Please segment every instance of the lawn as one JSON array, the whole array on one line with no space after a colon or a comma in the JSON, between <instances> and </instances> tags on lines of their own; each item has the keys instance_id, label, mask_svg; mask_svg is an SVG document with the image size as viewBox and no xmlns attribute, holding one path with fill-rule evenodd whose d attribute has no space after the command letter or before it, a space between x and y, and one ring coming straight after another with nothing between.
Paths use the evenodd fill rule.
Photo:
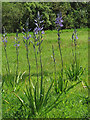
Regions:
<instances>
[{"instance_id":1,"label":"lawn","mask_svg":"<svg viewBox=\"0 0 90 120\"><path fill-rule=\"evenodd\" d=\"M86 81L88 84L88 29L86 28L84 29L77 29L78 38L77 41L77 48L76 52L77 54L77 58L80 63L80 64L85 70L82 76L81 77L82 82L73 88L65 94L62 94L60 98L61 102L51 110L48 113L40 115L34 116L32 117L39 118L87 118L89 117L88 110L88 91L87 87L84 87ZM17 63L16 56L16 50L14 45L15 37L15 33L9 33L11 34L7 34L8 38L7 47L7 51L8 59L10 67L10 75L7 76L7 72L6 69L7 65L6 61L4 48L2 44L2 77L3 85L2 104L2 114L3 118L11 118L16 116L17 114L19 117L23 117L23 115L19 115L20 109L19 107L20 103L16 96L12 93L13 89L10 84L13 80L15 76L16 70L16 61ZM61 69L61 59L59 51L58 42L57 31L55 30L51 31L47 30L43 36L42 49L42 66L45 89L47 91L48 88L51 83L50 75L52 77L53 77L54 69L54 65L53 60L51 56L53 55L52 50L52 45L54 46L54 50L56 63L56 75L57 73L57 76ZM23 76L21 80L18 85L19 86L17 91L14 92L19 95L22 99L26 100L26 98L24 98L24 94L23 90L25 90L25 84L28 84L28 67L26 55L25 45L23 42L23 34L19 32L19 39L20 43L19 52L19 58L18 75L23 74ZM74 50L74 46L71 39L72 37L73 29L66 29L61 31L61 47L63 60L64 68L64 77L66 80L65 71L67 68L72 62L72 47ZM31 79L34 85L36 80L37 74L36 68L35 57L33 46L34 45L30 44L29 49L29 56L31 67ZM54 90L54 83L53 85L48 103L52 102L56 99L57 95ZM39 54L37 54L37 55L38 60L39 80L41 75L40 73L40 69ZM68 85L69 86L75 83L76 82L70 82L69 80ZM32 31L30 34L32 35ZM31 40L33 41L32 37Z\"/></svg>"}]
</instances>

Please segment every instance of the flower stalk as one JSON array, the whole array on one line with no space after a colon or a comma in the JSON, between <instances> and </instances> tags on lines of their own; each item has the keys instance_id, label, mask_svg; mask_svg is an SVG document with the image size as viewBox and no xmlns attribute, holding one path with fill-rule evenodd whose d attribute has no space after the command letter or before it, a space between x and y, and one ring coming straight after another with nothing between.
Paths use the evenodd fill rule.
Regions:
<instances>
[{"instance_id":1,"label":"flower stalk","mask_svg":"<svg viewBox=\"0 0 90 120\"><path fill-rule=\"evenodd\" d=\"M59 48L61 59L62 67L61 72L62 78L63 76L63 61L61 48L61 44L60 41L61 43L60 39L60 35L61 31L60 33L61 27L63 27L62 21L63 23L61 12L59 12L61 13L56 16L59 16L55 19L57 20L55 21L58 32L57 35L58 33L58 42Z\"/></svg>"},{"instance_id":2,"label":"flower stalk","mask_svg":"<svg viewBox=\"0 0 90 120\"><path fill-rule=\"evenodd\" d=\"M61 59L62 66L61 73L63 77L63 61L61 48L60 39L60 34L58 29L58 42L59 48Z\"/></svg>"},{"instance_id":3,"label":"flower stalk","mask_svg":"<svg viewBox=\"0 0 90 120\"><path fill-rule=\"evenodd\" d=\"M36 82L37 88L37 98L41 99L40 100L39 104L37 105L37 111L39 108L38 107L41 107L39 105L41 105L43 100L43 69L42 62L41 49L41 45L43 41L42 36L43 33L44 35L44 31L42 31L43 29L43 24L41 27L41 23L43 23L43 21L41 21L41 17L39 12L38 11L37 18L35 21L36 29L35 27L33 34L34 32L34 51L36 51L35 49L36 47L35 46L35 42L37 44L38 48L39 55L40 59L39 57L40 61L41 73L41 78L40 89L40 93L39 91L39 87L38 74L38 70L37 57L36 52L35 53L36 64L37 70L37 84ZM37 101L38 103L38 100Z\"/></svg>"},{"instance_id":4,"label":"flower stalk","mask_svg":"<svg viewBox=\"0 0 90 120\"><path fill-rule=\"evenodd\" d=\"M31 38L31 37L30 33L28 36L28 32L32 29L29 30L28 28L29 24L29 17L26 22L26 31L23 27L23 29L26 33L26 38L24 35L23 38L24 38L23 42L25 43L26 51L26 55L29 68L28 67L29 71L29 85L30 83L30 74L31 76L30 72L31 66L30 67L29 55L29 51L28 47L30 44L29 38ZM24 31L23 34L25 35Z\"/></svg>"},{"instance_id":5,"label":"flower stalk","mask_svg":"<svg viewBox=\"0 0 90 120\"><path fill-rule=\"evenodd\" d=\"M2 36L2 42L4 43L4 47L5 53L7 64L8 70L8 74L10 74L10 69L8 60L6 46L7 48L7 39L6 35L7 35L5 32L5 28L3 26L3 32L4 32Z\"/></svg>"},{"instance_id":6,"label":"flower stalk","mask_svg":"<svg viewBox=\"0 0 90 120\"><path fill-rule=\"evenodd\" d=\"M16 42L14 46L16 46L16 50L17 58L17 62L16 75L16 80L18 76L18 63L19 65L18 57L19 53L18 49L20 45L19 44L20 41L18 41L18 30L17 30L15 39L16 41L14 42Z\"/></svg>"},{"instance_id":7,"label":"flower stalk","mask_svg":"<svg viewBox=\"0 0 90 120\"><path fill-rule=\"evenodd\" d=\"M77 67L77 58L76 49L77 43L76 39L78 39L76 31L76 29L75 29L72 35L72 43L74 40L75 50L75 57L74 64L75 62ZM74 52L73 55L74 57ZM73 50L72 51L73 53Z\"/></svg>"},{"instance_id":8,"label":"flower stalk","mask_svg":"<svg viewBox=\"0 0 90 120\"><path fill-rule=\"evenodd\" d=\"M52 44L52 50L53 56L50 56L53 58L54 64L54 74L55 78L54 85L55 83L55 88L56 94L58 92L57 87L58 89L58 84L56 74L56 62L55 57L54 48Z\"/></svg>"}]
</instances>

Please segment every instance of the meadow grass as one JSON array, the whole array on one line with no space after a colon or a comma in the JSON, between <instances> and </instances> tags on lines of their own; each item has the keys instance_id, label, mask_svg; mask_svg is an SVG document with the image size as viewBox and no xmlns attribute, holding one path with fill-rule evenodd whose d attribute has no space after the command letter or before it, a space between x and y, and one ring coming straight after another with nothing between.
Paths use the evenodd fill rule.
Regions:
<instances>
[{"instance_id":1,"label":"meadow grass","mask_svg":"<svg viewBox=\"0 0 90 120\"><path fill-rule=\"evenodd\" d=\"M36 116L36 118L40 117L49 118L84 118L88 116L88 104L86 101L86 100L88 97L88 89L83 87L82 83L81 83L75 87L66 94L63 95L59 98L62 100L60 104L53 109L48 113L44 115L40 116ZM6 67L6 60L4 50L2 46L2 69L3 81L5 80L4 84L3 85L3 89L7 92L3 94L3 100L4 98L3 105L3 110L2 108L3 113L3 117L5 117L9 116L10 113L16 111L18 107L19 102L17 98L16 99L13 93L12 95L12 91L11 86L8 86L7 88L6 83L8 83L10 79L11 81L15 75L16 65L16 49L14 48L14 44L15 38L14 40L15 34L13 33L7 35L8 37L7 49L8 59L10 67L11 73L8 79L6 76L7 76L7 73L5 69ZM55 30L52 31L48 30L47 30L43 36L42 51L42 59L43 71L45 88L47 90L48 87L51 82L49 78L54 75L53 74L54 70L52 56L51 58L52 52L52 44L54 47L55 56L56 62L56 66L57 74L60 72L61 68L61 62L58 45L57 35L57 31ZM86 69L82 77L81 76L82 80L88 82L88 29L77 29L78 36L77 45L77 58L80 62L80 65L84 67L82 68L86 68ZM67 30L62 30L61 37L61 44L62 54L64 66L64 71L66 68L66 67L70 65L72 61L72 47L74 50L74 46L72 44L71 38L73 30L74 29L65 29ZM25 88L25 84L29 83L28 82L27 80L28 70L28 66L26 56L25 46L23 42L23 36L20 32L19 37L20 44L19 51L19 64L18 69L19 73L21 73L25 72L23 79L20 82L21 86L19 91L16 93L22 97L23 97L23 91ZM31 79L34 83L36 80L37 75L36 70L35 59L34 50L32 44L29 47L29 55L31 67ZM52 98L50 102L54 101L56 94L57 93L53 92L54 87L51 92L51 96L50 97ZM40 76L40 64L38 59L39 69L39 78ZM72 84L70 81L69 85ZM39 55L36 56L39 58ZM8 104L10 104L9 108L8 105ZM30 34L32 35L32 31ZM6 99L7 101L6 103L5 101ZM7 103L8 102L9 100L9 103Z\"/></svg>"},{"instance_id":2,"label":"meadow grass","mask_svg":"<svg viewBox=\"0 0 90 120\"><path fill-rule=\"evenodd\" d=\"M57 65L57 71L61 65L61 64L57 41L57 31L53 30L55 31L45 31L45 35L43 37L44 40L42 46L42 56L43 66L45 73L49 73L48 74L53 72L53 61L51 57L52 53L52 43L54 46L55 54ZM88 32L87 30L83 31L79 29L76 31L78 32L78 36L79 38L77 42L78 42L77 47L77 52L79 60L81 60L81 65L86 66L84 65L88 64L88 58L87 60L88 54ZM70 30L70 32L65 32L67 31L62 30L61 39L61 45L62 51L64 62L64 68L66 63L68 64L72 58L72 47L73 47L74 50L74 46L72 46L71 36L72 36L72 31L74 30ZM11 34L11 35L12 36L8 37L7 50L8 56L10 67L10 68L12 71L13 74L15 71L16 53L16 49L14 47L14 42L15 34ZM25 45L23 44L23 40L22 36L24 35L20 34L19 37L20 37L19 41L20 39L19 57L19 71L23 72L24 71L28 69L28 65L26 64L25 64L27 60L26 57ZM35 74L35 63L34 50L32 45L30 45L29 50L29 56L31 64L31 71L32 75ZM4 75L5 73L5 65L6 63L4 50L3 49L2 59L3 63L2 64L2 69Z\"/></svg>"}]
</instances>

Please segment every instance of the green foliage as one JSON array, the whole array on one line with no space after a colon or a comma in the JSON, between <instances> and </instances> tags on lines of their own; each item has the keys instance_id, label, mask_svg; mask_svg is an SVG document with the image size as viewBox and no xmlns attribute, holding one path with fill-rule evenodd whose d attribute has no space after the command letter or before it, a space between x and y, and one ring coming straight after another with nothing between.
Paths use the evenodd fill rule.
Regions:
<instances>
[{"instance_id":1,"label":"green foliage","mask_svg":"<svg viewBox=\"0 0 90 120\"><path fill-rule=\"evenodd\" d=\"M16 32L16 28L17 29L21 30L22 26L22 21L21 20L23 16L24 12L24 7L22 5L24 4L20 3L11 3L7 2L9 3L6 2L2 4L3 8L2 6L2 19L3 23L1 23L5 26L6 30L6 31L11 32Z\"/></svg>"},{"instance_id":2,"label":"green foliage","mask_svg":"<svg viewBox=\"0 0 90 120\"><path fill-rule=\"evenodd\" d=\"M23 3L19 2L11 3L7 2L3 2L2 5L2 23L5 27L7 32L16 32L16 28L17 30L18 28L21 33L23 27L25 28L24 22L25 23L27 18L29 17L30 19L30 26L32 29L33 30L35 26L34 21L37 15L37 11L40 11L40 15L41 13L43 16L45 26L43 27L47 30L48 29L53 30L51 29L55 29L55 21L57 13L60 11L62 12L62 14L64 22L64 27L62 28L74 28L74 27L78 28L87 27L88 23L87 19L88 19L89 12L88 3L84 2L79 3L71 2L72 3L66 2L52 2L54 3L48 2L29 2Z\"/></svg>"},{"instance_id":3,"label":"green foliage","mask_svg":"<svg viewBox=\"0 0 90 120\"><path fill-rule=\"evenodd\" d=\"M80 80L80 78L83 74L85 70L86 69L81 66L80 65L79 60L77 60L78 56L77 55L77 38L78 40L76 29L75 29L72 35L72 45L74 45L75 49L74 51L72 47L72 56L73 60L70 67L67 67L66 72L67 79L69 79L71 81L75 81Z\"/></svg>"},{"instance_id":4,"label":"green foliage","mask_svg":"<svg viewBox=\"0 0 90 120\"><path fill-rule=\"evenodd\" d=\"M65 72L68 80L69 79L71 81L75 81L80 80L80 78L83 74L85 70L84 68L83 70L83 67L79 65L79 63L76 65L74 62L73 65L72 63L70 67L67 67L66 72Z\"/></svg>"},{"instance_id":5,"label":"green foliage","mask_svg":"<svg viewBox=\"0 0 90 120\"><path fill-rule=\"evenodd\" d=\"M33 51L33 46L31 45L29 49L30 50L29 54L31 54L30 58L32 67L31 70L31 81L29 85L28 76L28 67L26 63L27 63L25 55L26 55L25 48L22 42L22 34L20 34L20 46L22 45L19 50L20 55L19 58L19 71L21 71L18 75L16 84L16 89L13 89L12 84L13 86L14 77L13 73L15 73L15 66L13 69L13 64L16 64L15 57L13 57L17 54L15 53L12 45L10 44L12 43L14 38L13 34L7 35L9 36L9 40L7 44L7 52L10 53L8 56L10 63L10 67L12 71L10 75L5 77L6 72L5 70L5 66L6 62L4 58L5 58L5 54L3 51L3 58L2 56L3 64L3 75L2 79L5 80L3 84L2 97L3 103L2 101L3 109L3 118L19 118L17 119L26 118L53 118L51 117L58 118L86 118L88 117L88 113L87 108L89 100L87 96L87 90L82 87L81 81L74 81L72 82L68 81L68 83L67 88L64 86L67 82L61 81L62 80L62 76L58 77L59 81L60 91L64 91L59 94L57 94L54 90L54 81L52 77L51 78L53 71L53 65L52 61L50 57L52 53L51 44L54 44L55 56L55 58L57 62L56 66L57 66L57 76L59 76L61 66L58 65L58 63L60 64L58 48L57 43L55 40L56 38L56 31L45 31L46 35L45 33L46 38L45 38L43 43L42 44L43 49L42 50L42 56L43 68L43 75L44 75L42 91L43 95L43 99L41 101L40 99L40 95L41 87L40 87L38 97L36 94L38 90L36 79L36 74L35 57ZM69 65L71 63L70 58L72 58L71 51L71 42L69 38L71 35L72 30L63 30L62 33L63 37L61 44L65 44L62 47L62 51L64 63L68 62ZM86 65L88 49L86 40L87 38L87 30L83 29L84 30L78 29L80 38L77 44L78 46L80 43L80 47L76 49L78 49L80 57L81 57L83 66ZM40 80L40 64L38 63L39 84L41 83ZM87 82L87 78L84 74L83 78ZM26 70L26 74L23 73L24 70ZM53 36L53 37L50 36L54 35ZM67 38L67 39L64 38L68 37Z\"/></svg>"}]
</instances>

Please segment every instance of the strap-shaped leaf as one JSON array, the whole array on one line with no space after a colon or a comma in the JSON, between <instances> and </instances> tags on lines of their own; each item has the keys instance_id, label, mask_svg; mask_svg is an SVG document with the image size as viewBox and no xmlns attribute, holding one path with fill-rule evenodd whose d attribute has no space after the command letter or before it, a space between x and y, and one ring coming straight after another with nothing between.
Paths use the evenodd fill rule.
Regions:
<instances>
[{"instance_id":1,"label":"strap-shaped leaf","mask_svg":"<svg viewBox=\"0 0 90 120\"><path fill-rule=\"evenodd\" d=\"M82 81L80 81L78 82L67 89L65 92L67 92L74 87L80 83Z\"/></svg>"},{"instance_id":2,"label":"strap-shaped leaf","mask_svg":"<svg viewBox=\"0 0 90 120\"><path fill-rule=\"evenodd\" d=\"M62 91L63 89L63 78L61 74L60 73L59 80L58 87L58 91Z\"/></svg>"},{"instance_id":3,"label":"strap-shaped leaf","mask_svg":"<svg viewBox=\"0 0 90 120\"><path fill-rule=\"evenodd\" d=\"M78 82L70 87L65 91L64 90L59 94L57 98L52 104L48 105L44 111L45 111L44 114L48 112L54 108L58 103L59 105L60 100L59 102L58 100L63 93L63 92L67 92L68 91L81 82L80 80L79 82ZM58 101L58 102L57 103L57 101Z\"/></svg>"},{"instance_id":4,"label":"strap-shaped leaf","mask_svg":"<svg viewBox=\"0 0 90 120\"><path fill-rule=\"evenodd\" d=\"M17 97L20 102L21 102L22 106L24 106L25 110L26 108L26 106L24 102L17 94L13 92L13 94Z\"/></svg>"},{"instance_id":5,"label":"strap-shaped leaf","mask_svg":"<svg viewBox=\"0 0 90 120\"><path fill-rule=\"evenodd\" d=\"M35 86L34 93L34 98L37 111L38 110L40 105L38 104L40 104L39 101L40 101L39 90L38 86L39 82L38 84L39 81L38 81Z\"/></svg>"},{"instance_id":6,"label":"strap-shaped leaf","mask_svg":"<svg viewBox=\"0 0 90 120\"><path fill-rule=\"evenodd\" d=\"M42 104L44 96L43 91L43 77L41 75L41 81L40 94L40 106Z\"/></svg>"},{"instance_id":7,"label":"strap-shaped leaf","mask_svg":"<svg viewBox=\"0 0 90 120\"><path fill-rule=\"evenodd\" d=\"M49 88L48 89L47 94L46 92L45 98L43 102L44 107L47 103L48 97L48 96L53 84L54 80L52 80L52 82ZM52 79L51 77L50 79Z\"/></svg>"},{"instance_id":8,"label":"strap-shaped leaf","mask_svg":"<svg viewBox=\"0 0 90 120\"><path fill-rule=\"evenodd\" d=\"M44 114L51 110L55 107L57 103L56 103L62 94L64 92L59 93L59 94L56 100L51 104L46 107L44 111Z\"/></svg>"}]
</instances>

